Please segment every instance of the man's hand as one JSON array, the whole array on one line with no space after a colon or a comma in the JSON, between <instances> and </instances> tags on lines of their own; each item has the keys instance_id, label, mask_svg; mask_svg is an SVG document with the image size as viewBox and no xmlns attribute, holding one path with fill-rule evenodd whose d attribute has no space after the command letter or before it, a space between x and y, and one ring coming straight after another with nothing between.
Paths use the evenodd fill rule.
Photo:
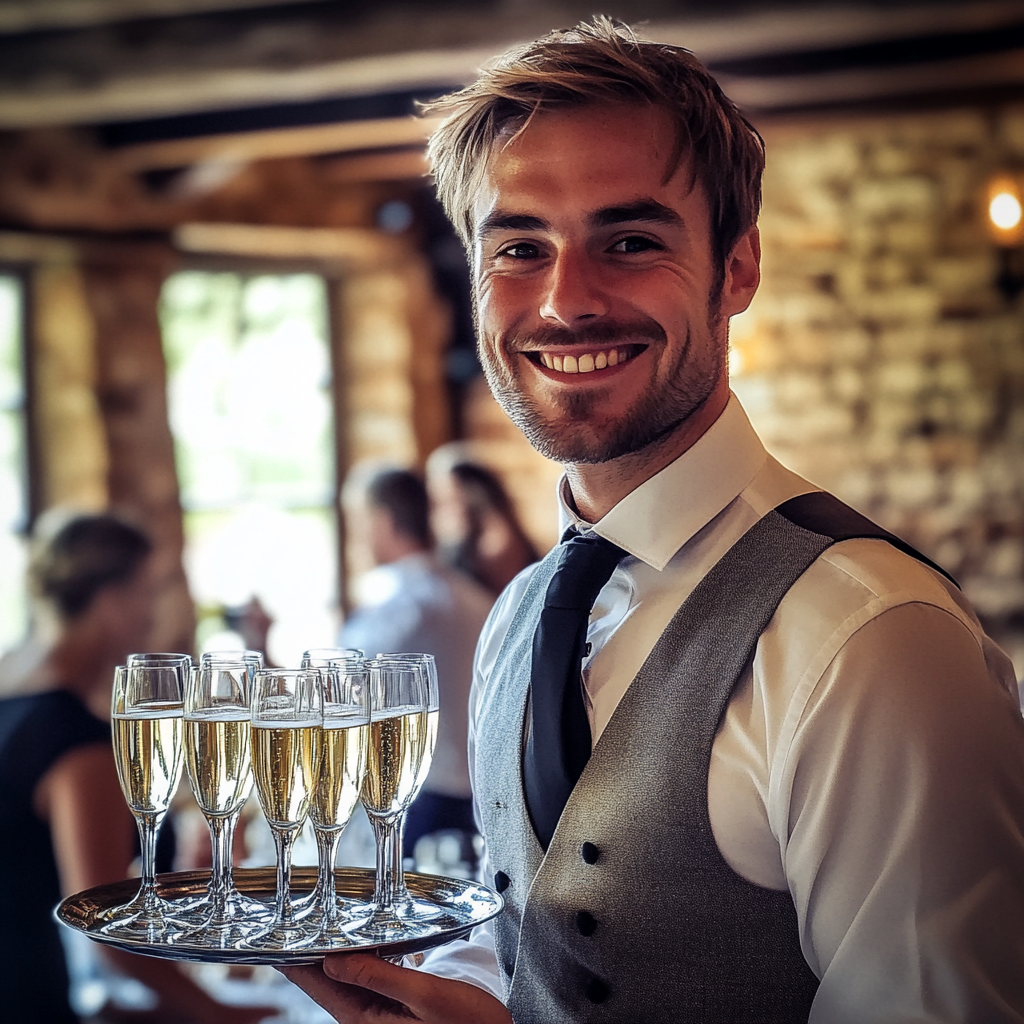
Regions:
<instances>
[{"instance_id":1,"label":"man's hand","mask_svg":"<svg viewBox=\"0 0 1024 1024\"><path fill-rule=\"evenodd\" d=\"M322 969L315 965L281 968L281 972L342 1024L385 1024L389 1022L420 1021L426 1024L511 1024L511 1018L505 1006L491 995L469 983L441 978L422 972L394 965L373 955L352 953L327 956Z\"/></svg>"}]
</instances>

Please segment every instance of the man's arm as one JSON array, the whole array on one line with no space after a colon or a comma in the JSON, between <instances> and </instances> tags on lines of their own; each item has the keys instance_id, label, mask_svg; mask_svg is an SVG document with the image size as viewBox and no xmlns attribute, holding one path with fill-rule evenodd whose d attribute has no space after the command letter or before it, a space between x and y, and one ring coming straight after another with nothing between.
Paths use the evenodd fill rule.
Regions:
<instances>
[{"instance_id":1,"label":"man's arm","mask_svg":"<svg viewBox=\"0 0 1024 1024\"><path fill-rule=\"evenodd\" d=\"M853 633L825 671L810 696L775 787L789 798L772 801L786 871L799 915L804 953L822 981L810 1019L813 1024L889 1024L894 1020L1024 1022L1024 724L975 634L952 613L928 604L904 604L883 613Z\"/></svg>"}]
</instances>

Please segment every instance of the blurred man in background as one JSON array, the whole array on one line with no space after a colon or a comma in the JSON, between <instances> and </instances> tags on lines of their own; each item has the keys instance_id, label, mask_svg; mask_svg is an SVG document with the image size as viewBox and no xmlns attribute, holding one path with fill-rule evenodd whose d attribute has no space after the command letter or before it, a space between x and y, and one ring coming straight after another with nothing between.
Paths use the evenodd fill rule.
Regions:
<instances>
[{"instance_id":1,"label":"blurred man in background","mask_svg":"<svg viewBox=\"0 0 1024 1024\"><path fill-rule=\"evenodd\" d=\"M367 654L411 652L433 654L437 666L441 711L438 738L429 774L421 792L407 813L403 855L412 856L418 838L441 830L455 830L463 834L463 861L475 862L471 838L475 833L467 755L468 702L476 643L494 598L464 574L442 566L434 556L427 491L420 477L405 469L363 468L352 473L342 493L346 527L349 537L366 551L375 567L358 582L357 608L344 624L339 635L339 646L362 649Z\"/></svg>"}]
</instances>

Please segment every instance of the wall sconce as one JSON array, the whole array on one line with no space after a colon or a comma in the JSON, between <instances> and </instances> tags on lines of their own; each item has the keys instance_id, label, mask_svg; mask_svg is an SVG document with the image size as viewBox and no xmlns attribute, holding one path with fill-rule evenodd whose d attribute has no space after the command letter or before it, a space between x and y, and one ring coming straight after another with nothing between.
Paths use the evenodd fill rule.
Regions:
<instances>
[{"instance_id":1,"label":"wall sconce","mask_svg":"<svg viewBox=\"0 0 1024 1024\"><path fill-rule=\"evenodd\" d=\"M1010 303L1024 290L1024 195L1020 180L1008 174L1002 174L993 178L988 184L986 211L989 234L997 246L999 267L995 284Z\"/></svg>"}]
</instances>

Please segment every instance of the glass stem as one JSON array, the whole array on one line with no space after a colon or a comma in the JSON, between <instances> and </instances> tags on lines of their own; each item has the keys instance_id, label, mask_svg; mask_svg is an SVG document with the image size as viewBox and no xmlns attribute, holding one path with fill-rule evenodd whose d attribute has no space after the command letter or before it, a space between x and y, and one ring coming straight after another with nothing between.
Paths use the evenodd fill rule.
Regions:
<instances>
[{"instance_id":1,"label":"glass stem","mask_svg":"<svg viewBox=\"0 0 1024 1024\"><path fill-rule=\"evenodd\" d=\"M375 834L376 844L376 872L373 902L380 909L390 909L393 901L393 887L391 873L392 864L393 820L371 815L370 820Z\"/></svg>"},{"instance_id":2,"label":"glass stem","mask_svg":"<svg viewBox=\"0 0 1024 1024\"><path fill-rule=\"evenodd\" d=\"M231 844L233 829L233 822L226 818L218 816L207 817L211 837L212 864L209 891L213 923L223 919L226 900L232 883L231 866Z\"/></svg>"},{"instance_id":3,"label":"glass stem","mask_svg":"<svg viewBox=\"0 0 1024 1024\"><path fill-rule=\"evenodd\" d=\"M398 902L407 897L408 893L405 883L404 868L404 826L405 818L403 813L398 819L395 825L392 841L392 877L391 882L394 900Z\"/></svg>"},{"instance_id":4,"label":"glass stem","mask_svg":"<svg viewBox=\"0 0 1024 1024\"><path fill-rule=\"evenodd\" d=\"M319 855L319 872L318 876L319 906L323 920L334 920L338 914L334 869L338 847L341 837L341 830L325 830L315 829Z\"/></svg>"},{"instance_id":5,"label":"glass stem","mask_svg":"<svg viewBox=\"0 0 1024 1024\"><path fill-rule=\"evenodd\" d=\"M282 828L272 827L277 853L277 888L275 913L277 925L291 925L293 911L290 894L290 871L293 847L297 830L293 828Z\"/></svg>"},{"instance_id":6,"label":"glass stem","mask_svg":"<svg viewBox=\"0 0 1024 1024\"><path fill-rule=\"evenodd\" d=\"M160 913L155 879L156 847L158 833L164 814L152 812L137 812L135 815L140 841L141 883L140 894L143 899L142 913L148 917L158 918Z\"/></svg>"}]
</instances>

